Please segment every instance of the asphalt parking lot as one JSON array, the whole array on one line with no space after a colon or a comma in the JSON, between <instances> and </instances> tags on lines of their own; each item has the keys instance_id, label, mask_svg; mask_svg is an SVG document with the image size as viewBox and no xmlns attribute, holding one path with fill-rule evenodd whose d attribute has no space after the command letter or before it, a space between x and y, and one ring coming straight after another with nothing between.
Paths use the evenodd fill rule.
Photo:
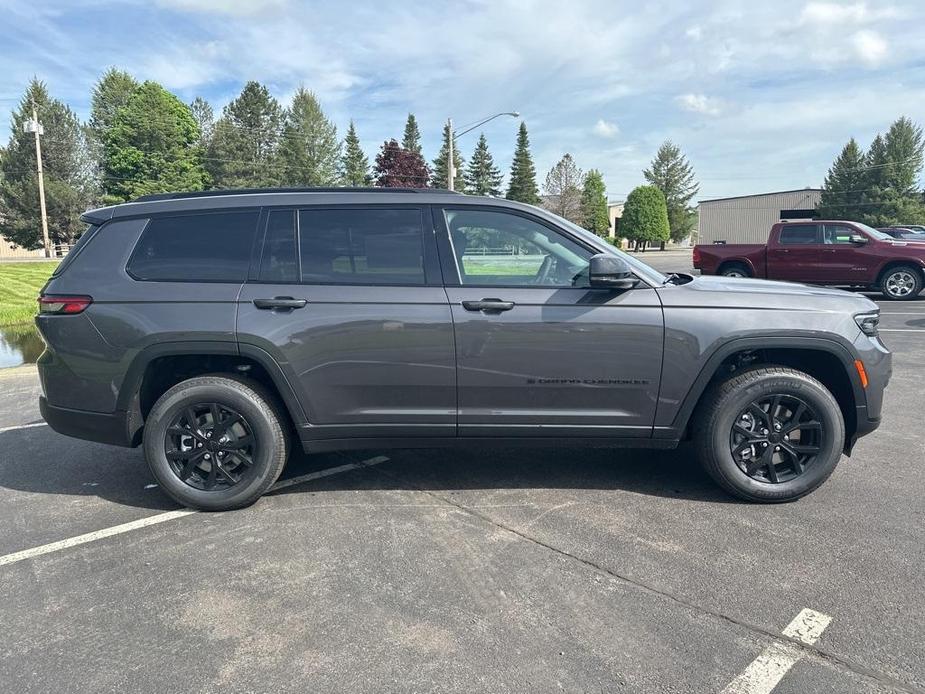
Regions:
<instances>
[{"instance_id":1,"label":"asphalt parking lot","mask_svg":"<svg viewBox=\"0 0 925 694\"><path fill-rule=\"evenodd\" d=\"M921 394L925 376L925 298L911 303L881 302L883 338L895 355L882 428L862 441L821 489L796 503L767 507L736 502L714 487L685 447L672 452L583 450L379 451L294 458L284 475L288 482L249 509L228 513L181 513L155 486L140 452L64 438L39 423L37 374L32 366L0 371L0 691L9 692L329 692L547 692L925 692L925 475ZM647 253L645 259L664 269L687 270L688 255Z\"/></svg>"}]
</instances>

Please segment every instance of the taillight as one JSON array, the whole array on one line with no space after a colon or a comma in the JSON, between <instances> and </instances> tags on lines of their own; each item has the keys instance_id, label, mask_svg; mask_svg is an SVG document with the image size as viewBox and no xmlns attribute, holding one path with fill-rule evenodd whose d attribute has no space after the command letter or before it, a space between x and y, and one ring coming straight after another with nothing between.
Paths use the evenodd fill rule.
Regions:
<instances>
[{"instance_id":1,"label":"taillight","mask_svg":"<svg viewBox=\"0 0 925 694\"><path fill-rule=\"evenodd\" d=\"M88 296L43 295L38 298L40 313L47 314L78 314L84 311L92 302L92 298Z\"/></svg>"},{"instance_id":2,"label":"taillight","mask_svg":"<svg viewBox=\"0 0 925 694\"><path fill-rule=\"evenodd\" d=\"M699 247L695 246L692 253L692 264L696 267L698 266L701 260L701 253Z\"/></svg>"}]
</instances>

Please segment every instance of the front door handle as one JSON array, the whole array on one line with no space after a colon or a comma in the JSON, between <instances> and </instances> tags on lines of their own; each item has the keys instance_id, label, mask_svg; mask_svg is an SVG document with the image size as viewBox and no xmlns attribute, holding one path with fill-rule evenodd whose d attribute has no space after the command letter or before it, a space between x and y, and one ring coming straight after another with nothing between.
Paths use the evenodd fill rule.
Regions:
<instances>
[{"instance_id":1,"label":"front door handle","mask_svg":"<svg viewBox=\"0 0 925 694\"><path fill-rule=\"evenodd\" d=\"M494 298L488 298L476 301L463 301L462 305L467 311L501 312L511 310L515 306L514 302L506 301Z\"/></svg>"},{"instance_id":2,"label":"front door handle","mask_svg":"<svg viewBox=\"0 0 925 694\"><path fill-rule=\"evenodd\" d=\"M308 301L304 299L296 299L292 297L284 296L280 296L269 299L254 299L253 303L257 309L296 309L304 307Z\"/></svg>"}]
</instances>

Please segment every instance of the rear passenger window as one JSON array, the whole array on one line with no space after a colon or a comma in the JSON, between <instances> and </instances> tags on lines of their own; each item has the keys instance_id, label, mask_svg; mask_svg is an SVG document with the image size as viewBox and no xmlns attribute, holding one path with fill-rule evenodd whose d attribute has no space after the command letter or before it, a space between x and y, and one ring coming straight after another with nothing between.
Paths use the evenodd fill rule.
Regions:
<instances>
[{"instance_id":1,"label":"rear passenger window","mask_svg":"<svg viewBox=\"0 0 925 694\"><path fill-rule=\"evenodd\" d=\"M365 284L369 285L388 284L424 285L425 281L423 254L423 228L421 211L416 209L320 209L316 210L300 210L298 217L298 240L301 282L306 283Z\"/></svg>"},{"instance_id":2,"label":"rear passenger window","mask_svg":"<svg viewBox=\"0 0 925 694\"><path fill-rule=\"evenodd\" d=\"M127 270L135 279L154 281L192 281L241 282L246 279L259 211L227 212L151 218L128 263Z\"/></svg>"},{"instance_id":3,"label":"rear passenger window","mask_svg":"<svg viewBox=\"0 0 925 694\"><path fill-rule=\"evenodd\" d=\"M780 235L780 245L805 245L818 243L817 234L818 225L793 225L782 227Z\"/></svg>"}]
</instances>

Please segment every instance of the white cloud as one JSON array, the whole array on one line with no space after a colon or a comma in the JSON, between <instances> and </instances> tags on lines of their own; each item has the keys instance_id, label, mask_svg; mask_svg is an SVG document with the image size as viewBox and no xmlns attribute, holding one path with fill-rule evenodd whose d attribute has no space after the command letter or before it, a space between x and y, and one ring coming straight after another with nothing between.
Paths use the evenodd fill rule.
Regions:
<instances>
[{"instance_id":1,"label":"white cloud","mask_svg":"<svg viewBox=\"0 0 925 694\"><path fill-rule=\"evenodd\" d=\"M687 111L714 116L719 115L722 111L722 105L719 100L702 94L687 93L676 97L680 107Z\"/></svg>"},{"instance_id":2,"label":"white cloud","mask_svg":"<svg viewBox=\"0 0 925 694\"><path fill-rule=\"evenodd\" d=\"M863 2L848 4L829 2L808 2L801 12L801 22L805 24L820 25L834 25L850 23L862 23L895 17L898 13L895 7L882 5L872 10Z\"/></svg>"},{"instance_id":3,"label":"white cloud","mask_svg":"<svg viewBox=\"0 0 925 694\"><path fill-rule=\"evenodd\" d=\"M594 126L593 130L595 134L605 138L612 138L619 134L620 130L616 123L606 121L603 119L599 119Z\"/></svg>"},{"instance_id":4,"label":"white cloud","mask_svg":"<svg viewBox=\"0 0 925 694\"><path fill-rule=\"evenodd\" d=\"M862 30L855 33L851 38L851 42L858 56L861 60L869 65L876 65L883 61L887 54L888 47L886 41L876 32L869 30Z\"/></svg>"},{"instance_id":5,"label":"white cloud","mask_svg":"<svg viewBox=\"0 0 925 694\"><path fill-rule=\"evenodd\" d=\"M225 14L237 16L254 15L272 9L281 8L285 6L288 0L156 0L159 6L180 11L200 12L205 13Z\"/></svg>"},{"instance_id":6,"label":"white cloud","mask_svg":"<svg viewBox=\"0 0 925 694\"><path fill-rule=\"evenodd\" d=\"M685 35L695 41L699 41L702 37L702 28L698 25L694 25L686 30Z\"/></svg>"}]
</instances>

